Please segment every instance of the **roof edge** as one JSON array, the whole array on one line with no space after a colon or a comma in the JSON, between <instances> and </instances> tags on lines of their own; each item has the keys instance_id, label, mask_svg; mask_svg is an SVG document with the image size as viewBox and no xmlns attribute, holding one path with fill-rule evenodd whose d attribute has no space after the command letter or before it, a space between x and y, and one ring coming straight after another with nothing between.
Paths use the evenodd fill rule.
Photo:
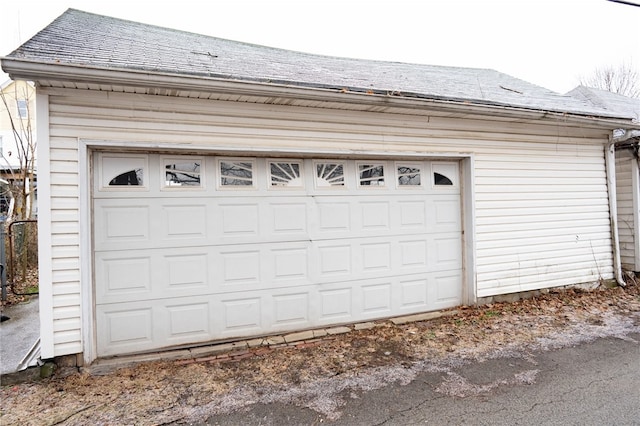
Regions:
<instances>
[{"instance_id":1,"label":"roof edge","mask_svg":"<svg viewBox=\"0 0 640 426\"><path fill-rule=\"evenodd\" d=\"M640 129L640 125L620 116L601 116L519 107L495 103L486 103L465 99L446 99L406 93L372 92L357 89L309 86L283 82L266 82L251 80L243 80L213 76L209 77L180 75L139 70L126 70L65 64L45 64L36 61L6 57L0 57L2 68L11 78L31 81L50 80L125 86L159 87L167 89L210 91L231 94L240 94L250 96L289 97L307 100L365 104L373 106L393 106L409 108L430 108L443 111L471 113L482 115L541 120L564 121L607 129Z\"/></svg>"}]
</instances>

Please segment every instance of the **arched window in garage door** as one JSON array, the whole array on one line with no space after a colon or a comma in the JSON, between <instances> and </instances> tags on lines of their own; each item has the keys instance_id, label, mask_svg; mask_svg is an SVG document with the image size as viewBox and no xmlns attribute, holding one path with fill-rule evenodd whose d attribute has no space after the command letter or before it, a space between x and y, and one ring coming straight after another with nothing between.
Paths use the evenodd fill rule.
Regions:
<instances>
[{"instance_id":1,"label":"arched window in garage door","mask_svg":"<svg viewBox=\"0 0 640 426\"><path fill-rule=\"evenodd\" d=\"M459 179L458 163L450 162L432 162L433 186L435 187L448 186L457 188Z\"/></svg>"},{"instance_id":2,"label":"arched window in garage door","mask_svg":"<svg viewBox=\"0 0 640 426\"><path fill-rule=\"evenodd\" d=\"M143 189L147 189L148 157L143 155L98 154L100 166L100 189L106 190L121 187L136 187Z\"/></svg>"},{"instance_id":3,"label":"arched window in garage door","mask_svg":"<svg viewBox=\"0 0 640 426\"><path fill-rule=\"evenodd\" d=\"M315 184L317 188L341 187L345 186L345 162L332 162L314 161L315 175Z\"/></svg>"},{"instance_id":4,"label":"arched window in garage door","mask_svg":"<svg viewBox=\"0 0 640 426\"><path fill-rule=\"evenodd\" d=\"M300 188L304 187L304 181L302 177L303 167L302 162L298 161L269 161L268 165L269 169L269 178L271 187L281 187Z\"/></svg>"}]
</instances>

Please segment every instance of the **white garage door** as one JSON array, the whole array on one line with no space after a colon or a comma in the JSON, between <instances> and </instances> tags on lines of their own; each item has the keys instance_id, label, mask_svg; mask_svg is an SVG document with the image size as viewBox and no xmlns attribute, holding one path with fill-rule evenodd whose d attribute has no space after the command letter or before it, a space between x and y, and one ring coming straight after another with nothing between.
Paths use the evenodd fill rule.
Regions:
<instances>
[{"instance_id":1,"label":"white garage door","mask_svg":"<svg viewBox=\"0 0 640 426\"><path fill-rule=\"evenodd\" d=\"M461 304L462 281L460 193L458 163L426 160L401 161L309 159L232 158L208 156L96 153L94 157L94 260L97 349L100 357L245 336L251 336L435 310Z\"/></svg>"}]
</instances>

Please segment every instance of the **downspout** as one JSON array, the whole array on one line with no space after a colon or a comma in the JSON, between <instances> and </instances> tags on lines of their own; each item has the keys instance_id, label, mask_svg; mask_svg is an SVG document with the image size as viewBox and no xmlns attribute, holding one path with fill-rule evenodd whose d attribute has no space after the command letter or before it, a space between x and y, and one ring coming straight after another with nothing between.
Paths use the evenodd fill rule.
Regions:
<instances>
[{"instance_id":1,"label":"downspout","mask_svg":"<svg viewBox=\"0 0 640 426\"><path fill-rule=\"evenodd\" d=\"M613 244L614 264L614 273L616 281L620 286L625 287L626 285L623 278L620 254L619 237L619 233L617 215L617 198L616 181L615 158L615 146L632 138L636 137L640 137L640 130L622 130L622 134L615 135L619 130L613 132L610 136L609 141L606 146L605 153L605 159L607 182L609 203L611 228Z\"/></svg>"}]
</instances>

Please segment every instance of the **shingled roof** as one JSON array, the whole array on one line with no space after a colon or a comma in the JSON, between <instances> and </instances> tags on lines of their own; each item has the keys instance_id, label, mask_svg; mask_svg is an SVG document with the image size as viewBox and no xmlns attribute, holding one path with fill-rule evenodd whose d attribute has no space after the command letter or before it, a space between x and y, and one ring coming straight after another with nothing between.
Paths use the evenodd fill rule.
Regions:
<instances>
[{"instance_id":1,"label":"shingled roof","mask_svg":"<svg viewBox=\"0 0 640 426\"><path fill-rule=\"evenodd\" d=\"M344 58L310 54L233 41L93 14L70 9L5 58L9 60L43 64L76 66L92 69L126 71L141 71L151 74L177 75L198 79L218 79L305 88L345 90L349 92L390 95L401 97L459 102L565 113L586 116L630 118L626 115L567 95L562 95L494 70L426 65Z\"/></svg>"},{"instance_id":2,"label":"shingled roof","mask_svg":"<svg viewBox=\"0 0 640 426\"><path fill-rule=\"evenodd\" d=\"M628 115L632 116L635 122L640 123L640 99L628 97L617 93L613 93L605 90L583 86L578 86L568 93L568 95L584 100L598 107L606 109L610 111L615 111L621 115Z\"/></svg>"}]
</instances>

